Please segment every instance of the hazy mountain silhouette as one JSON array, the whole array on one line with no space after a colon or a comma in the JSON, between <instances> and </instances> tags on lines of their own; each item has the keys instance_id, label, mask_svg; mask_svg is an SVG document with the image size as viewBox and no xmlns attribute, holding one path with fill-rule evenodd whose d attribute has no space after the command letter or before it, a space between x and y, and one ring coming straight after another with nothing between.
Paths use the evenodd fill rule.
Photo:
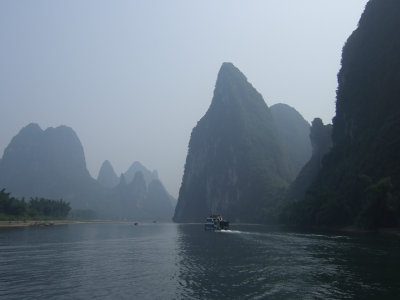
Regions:
<instances>
[{"instance_id":1,"label":"hazy mountain silhouette","mask_svg":"<svg viewBox=\"0 0 400 300\"><path fill-rule=\"evenodd\" d=\"M139 171L142 173L147 184L149 184L152 180L157 179L159 179L158 174L156 170L151 171L149 170L139 162L135 161L124 174L126 179L127 183L130 183L133 179L136 173Z\"/></svg>"},{"instance_id":2,"label":"hazy mountain silhouette","mask_svg":"<svg viewBox=\"0 0 400 300\"><path fill-rule=\"evenodd\" d=\"M128 184L126 181L124 174L121 175L119 184L110 191L110 197L113 201L109 203L108 212L114 218L139 221L143 220L152 221L157 220L170 221L172 217L174 208L173 203L173 199L166 190L162 184L158 179L154 179L147 185L143 174L141 171L137 171L132 181Z\"/></svg>"},{"instance_id":3,"label":"hazy mountain silhouette","mask_svg":"<svg viewBox=\"0 0 400 300\"><path fill-rule=\"evenodd\" d=\"M5 188L14 195L20 197L44 197L52 199L63 199L70 202L73 207L87 207L91 201L92 197L96 197L99 191L97 182L92 178L87 170L83 148L76 134L71 128L64 126L60 126L56 128L49 128L44 131L36 124L32 123L23 128L12 140L5 150L2 159L0 166L0 186ZM91 190L96 190L90 198L89 195Z\"/></svg>"},{"instance_id":4,"label":"hazy mountain silhouette","mask_svg":"<svg viewBox=\"0 0 400 300\"><path fill-rule=\"evenodd\" d=\"M115 172L111 164L107 159L106 161L104 161L101 167L98 175L97 180L101 185L105 187L110 188L117 186L119 182L119 178Z\"/></svg>"},{"instance_id":5,"label":"hazy mountain silhouette","mask_svg":"<svg viewBox=\"0 0 400 300\"><path fill-rule=\"evenodd\" d=\"M262 97L252 86L241 72L232 63L224 63L219 72L212 102L207 112L192 131L183 179L173 221L179 222L202 221L209 213L220 213L233 221L243 221L254 222L261 219L264 212L269 210L274 204L274 197L293 179L289 168L272 115Z\"/></svg>"},{"instance_id":6,"label":"hazy mountain silhouette","mask_svg":"<svg viewBox=\"0 0 400 300\"><path fill-rule=\"evenodd\" d=\"M148 214L155 215L154 220L167 220L165 219L171 220L174 212L174 199L167 191L164 187L160 180L154 179L149 183L147 191L146 200L143 205L144 211L148 212Z\"/></svg>"},{"instance_id":7,"label":"hazy mountain silhouette","mask_svg":"<svg viewBox=\"0 0 400 300\"><path fill-rule=\"evenodd\" d=\"M4 188L14 196L30 198L31 197L40 197L52 199L62 199L70 203L73 210L85 210L84 214L88 215L87 210L95 212L98 217L103 218L138 220L153 220L157 219L170 220L173 213L172 198L158 180L156 172L150 172L138 162L132 165L150 174L154 178L147 184L142 171L137 171L128 183L123 174L118 179L109 161L104 162L99 173L99 181L94 180L90 175L86 167L85 157L82 145L74 131L70 128L65 126L43 130L36 124L29 124L20 131L12 140L5 150L0 163L0 189ZM81 215L78 211L75 215Z\"/></svg>"},{"instance_id":8,"label":"hazy mountain silhouette","mask_svg":"<svg viewBox=\"0 0 400 300\"><path fill-rule=\"evenodd\" d=\"M285 104L280 103L271 106L270 109L275 121L276 127L281 138L282 143L287 155L288 160L291 166L294 176L297 176L301 169L310 159L312 150L309 136L310 134L310 125L302 116L302 115L293 108Z\"/></svg>"}]
</instances>

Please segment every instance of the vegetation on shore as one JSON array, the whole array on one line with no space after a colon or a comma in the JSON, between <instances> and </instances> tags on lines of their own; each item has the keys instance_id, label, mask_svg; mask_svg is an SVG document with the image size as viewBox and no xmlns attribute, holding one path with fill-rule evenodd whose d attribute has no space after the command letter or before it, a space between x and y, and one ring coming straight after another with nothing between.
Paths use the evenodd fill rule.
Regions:
<instances>
[{"instance_id":1,"label":"vegetation on shore","mask_svg":"<svg viewBox=\"0 0 400 300\"><path fill-rule=\"evenodd\" d=\"M47 220L51 219L54 220L65 219L71 209L70 204L62 200L52 200L41 198L31 198L28 202L23 199L18 199L10 196L10 193L6 193L4 189L0 191L0 220L4 221L31 220Z\"/></svg>"}]
</instances>

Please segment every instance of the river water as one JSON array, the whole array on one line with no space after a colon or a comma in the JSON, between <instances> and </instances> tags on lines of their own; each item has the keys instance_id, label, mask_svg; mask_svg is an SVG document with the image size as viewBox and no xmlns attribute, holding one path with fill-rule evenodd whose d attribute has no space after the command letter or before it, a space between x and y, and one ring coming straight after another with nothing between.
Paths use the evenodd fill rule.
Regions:
<instances>
[{"instance_id":1,"label":"river water","mask_svg":"<svg viewBox=\"0 0 400 300\"><path fill-rule=\"evenodd\" d=\"M31 227L19 228L0 228L0 299L355 299L398 299L400 292L400 241L399 237L364 234L321 234L284 231L262 226L232 226L232 232L204 232L202 225L156 224L127 224L75 224L38 228Z\"/></svg>"}]
</instances>

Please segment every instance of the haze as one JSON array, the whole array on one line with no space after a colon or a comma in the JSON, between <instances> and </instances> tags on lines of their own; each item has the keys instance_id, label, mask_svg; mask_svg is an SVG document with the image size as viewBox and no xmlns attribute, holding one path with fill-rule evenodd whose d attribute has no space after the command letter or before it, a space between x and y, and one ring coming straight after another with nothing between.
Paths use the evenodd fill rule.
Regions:
<instances>
[{"instance_id":1,"label":"haze","mask_svg":"<svg viewBox=\"0 0 400 300\"><path fill-rule=\"evenodd\" d=\"M191 130L207 110L212 98L216 77L222 62L233 62L263 96L268 106L281 102L294 106L309 122L315 117L320 117L329 124L335 112L336 75L340 67L341 50L347 38L356 27L367 0L302 0L218 1L69 1L25 1L1 0L0 5L0 97L2 114L0 120L0 154L22 127L32 122L38 123L42 129L64 125L70 126L78 135L84 147L88 169L95 178L103 161L109 159L117 173L125 172L133 161L139 161L150 169L157 169L160 177L169 192L176 197L180 186Z\"/></svg>"}]
</instances>

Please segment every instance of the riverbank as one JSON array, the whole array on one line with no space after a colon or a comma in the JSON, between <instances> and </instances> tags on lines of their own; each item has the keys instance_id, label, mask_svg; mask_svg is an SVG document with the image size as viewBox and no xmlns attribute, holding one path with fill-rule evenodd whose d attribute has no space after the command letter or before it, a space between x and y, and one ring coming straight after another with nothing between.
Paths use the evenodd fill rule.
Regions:
<instances>
[{"instance_id":1,"label":"riverbank","mask_svg":"<svg viewBox=\"0 0 400 300\"><path fill-rule=\"evenodd\" d=\"M27 220L25 221L0 221L0 227L18 227L35 226L35 223L40 222L53 225L59 225L76 224L95 223L108 224L106 223L114 224L118 223L119 224L133 224L136 222L120 221L96 220L79 221L75 220L48 220L44 221L32 220Z\"/></svg>"},{"instance_id":2,"label":"riverbank","mask_svg":"<svg viewBox=\"0 0 400 300\"><path fill-rule=\"evenodd\" d=\"M364 234L373 234L394 235L400 237L400 228L383 228L372 230L361 229L361 228L355 226L339 227L310 227L300 228L291 226L273 225L269 225L278 230L282 230L300 232L325 232L323 233L332 232L339 232L351 234L353 233ZM139 223L132 221L102 220L33 220L28 220L24 221L20 220L18 221L0 221L0 228L5 227L17 227L38 226L34 224L39 222L54 225L82 224L88 224L92 223L103 224L129 224L136 225ZM257 224L237 223L233 223L232 226L238 225L255 226L265 226L265 224ZM185 223L188 224L204 224L202 223ZM143 223L154 223L149 221L150 222L140 222Z\"/></svg>"}]
</instances>

